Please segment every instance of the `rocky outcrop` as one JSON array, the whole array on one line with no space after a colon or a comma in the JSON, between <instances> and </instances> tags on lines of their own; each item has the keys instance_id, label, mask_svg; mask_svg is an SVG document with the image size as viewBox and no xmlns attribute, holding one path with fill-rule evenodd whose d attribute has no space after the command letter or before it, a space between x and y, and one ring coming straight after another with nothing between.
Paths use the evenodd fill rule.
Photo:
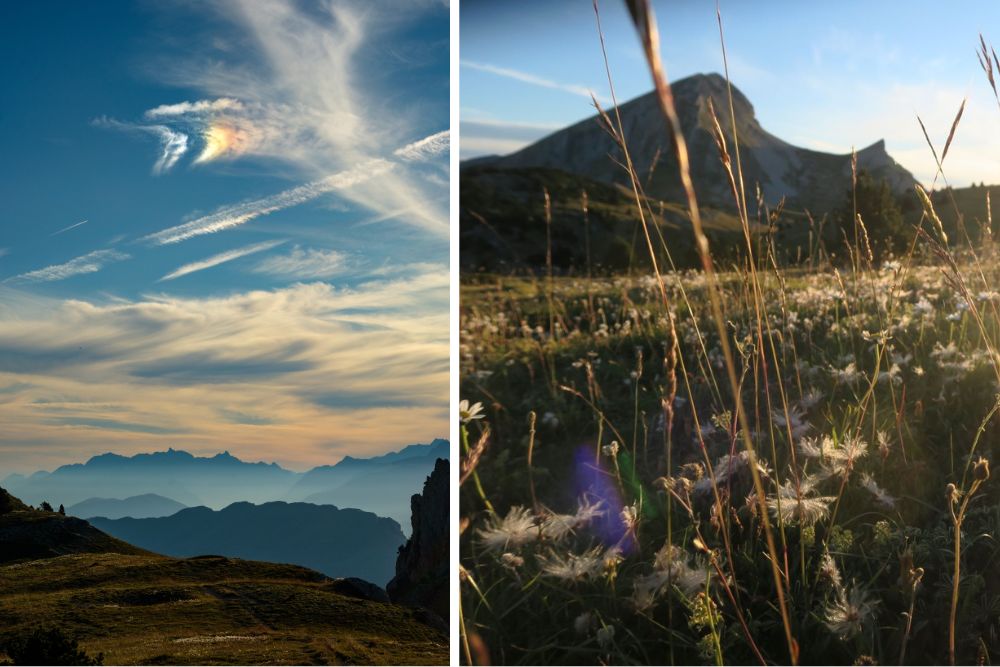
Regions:
<instances>
[{"instance_id":1,"label":"rocky outcrop","mask_svg":"<svg viewBox=\"0 0 1000 667\"><path fill-rule=\"evenodd\" d=\"M389 597L393 602L426 608L447 622L449 613L449 560L450 556L449 537L449 519L450 501L448 460L438 459L433 471L425 481L422 494L413 496L411 500L412 518L412 533L410 539L400 548L396 564L396 574L386 587Z\"/></svg>"}]
</instances>

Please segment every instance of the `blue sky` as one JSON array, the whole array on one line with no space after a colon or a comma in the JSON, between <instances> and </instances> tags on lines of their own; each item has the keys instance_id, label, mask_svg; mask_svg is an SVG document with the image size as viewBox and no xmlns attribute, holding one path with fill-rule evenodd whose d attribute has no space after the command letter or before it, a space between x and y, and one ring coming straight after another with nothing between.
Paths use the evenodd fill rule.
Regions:
<instances>
[{"instance_id":1,"label":"blue sky","mask_svg":"<svg viewBox=\"0 0 1000 667\"><path fill-rule=\"evenodd\" d=\"M448 433L448 232L449 8L446 2L268 1L70 3L41 1L0 4L0 73L7 89L0 113L0 453L0 470L32 471L111 450L127 454L172 446L204 454L228 449L241 458L272 460L297 468L378 453Z\"/></svg>"},{"instance_id":2,"label":"blue sky","mask_svg":"<svg viewBox=\"0 0 1000 667\"><path fill-rule=\"evenodd\" d=\"M1000 3L980 0L945 7L937 2L746 2L722 0L721 5L732 82L749 97L764 128L793 144L842 154L884 138L891 155L928 184L936 168L917 122L919 113L939 152L964 96L969 98L966 110L945 164L945 173L956 186L982 181L1000 183L1000 111L975 56L980 32L1000 45ZM593 113L587 90L593 91L602 102L610 98L591 0L508 1L464 0L461 5L461 158L506 153ZM655 2L667 74L672 81L699 72L724 71L714 4L711 0ZM652 89L633 28L620 1L603 0L599 5L617 97L622 102Z\"/></svg>"}]
</instances>

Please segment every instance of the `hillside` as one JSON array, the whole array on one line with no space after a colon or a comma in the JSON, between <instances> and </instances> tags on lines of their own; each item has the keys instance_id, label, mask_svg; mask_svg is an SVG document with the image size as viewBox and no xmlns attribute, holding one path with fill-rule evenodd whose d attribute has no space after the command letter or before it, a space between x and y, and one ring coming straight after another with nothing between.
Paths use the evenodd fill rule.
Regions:
<instances>
[{"instance_id":1,"label":"hillside","mask_svg":"<svg viewBox=\"0 0 1000 667\"><path fill-rule=\"evenodd\" d=\"M424 611L385 602L385 595L364 582L330 578L304 567L209 556L181 559L153 554L108 536L81 519L32 509L0 488L0 648L6 641L40 626L56 627L80 641L80 646L91 655L104 652L106 664L446 664L448 659L447 637Z\"/></svg>"},{"instance_id":2,"label":"hillside","mask_svg":"<svg viewBox=\"0 0 1000 667\"><path fill-rule=\"evenodd\" d=\"M51 624L80 639L81 647L92 655L103 651L107 664L447 664L448 654L447 636L422 621L419 610L341 594L342 585L306 568L213 557L180 560L153 555L90 554L72 555L17 565L0 565L0 640L41 624Z\"/></svg>"},{"instance_id":3,"label":"hillside","mask_svg":"<svg viewBox=\"0 0 1000 667\"><path fill-rule=\"evenodd\" d=\"M992 207L1000 206L1000 185L973 185L961 188L943 188L935 190L931 195L935 208L952 242L964 245L965 240L958 227L956 209L962 216L967 231L974 244L978 244L982 228L992 216L994 239L1000 228L997 218L991 211L987 211L986 198L989 192ZM922 208L914 194L903 198L904 219L907 223L915 225L920 219Z\"/></svg>"},{"instance_id":4,"label":"hillside","mask_svg":"<svg viewBox=\"0 0 1000 667\"><path fill-rule=\"evenodd\" d=\"M30 508L4 490L0 490L0 564L55 557L70 554L90 553L147 554L144 550L110 536L96 529L86 521L70 516Z\"/></svg>"},{"instance_id":5,"label":"hillside","mask_svg":"<svg viewBox=\"0 0 1000 667\"><path fill-rule=\"evenodd\" d=\"M463 271L522 272L545 266L546 256L545 189L550 193L552 262L556 270L599 273L648 265L648 253L633 192L629 189L558 169L546 168L502 168L495 165L463 168L460 184L460 215L461 263ZM696 262L689 218L685 209L675 203L650 197L643 206L654 213L653 223L667 239L674 262L681 267L694 266ZM737 216L727 211L707 206L701 212L707 232L722 253L742 241L743 233ZM654 231L654 243L662 267L669 265ZM587 193L587 218L583 212L583 192Z\"/></svg>"},{"instance_id":6,"label":"hillside","mask_svg":"<svg viewBox=\"0 0 1000 667\"><path fill-rule=\"evenodd\" d=\"M313 569L333 577L355 577L384 586L393 575L396 552L405 539L397 522L365 511L304 503L271 502L260 505L236 503L218 512L204 507L188 508L168 517L140 519L126 518L114 520L97 517L91 521L95 527L130 543L169 556L188 557L206 553L273 562L292 563Z\"/></svg>"},{"instance_id":7,"label":"hillside","mask_svg":"<svg viewBox=\"0 0 1000 667\"><path fill-rule=\"evenodd\" d=\"M169 516L187 507L169 498L155 494L144 494L123 499L103 498L90 498L65 509L67 514L87 519L95 517L102 517L113 519L126 517L139 518L147 518Z\"/></svg>"}]
</instances>

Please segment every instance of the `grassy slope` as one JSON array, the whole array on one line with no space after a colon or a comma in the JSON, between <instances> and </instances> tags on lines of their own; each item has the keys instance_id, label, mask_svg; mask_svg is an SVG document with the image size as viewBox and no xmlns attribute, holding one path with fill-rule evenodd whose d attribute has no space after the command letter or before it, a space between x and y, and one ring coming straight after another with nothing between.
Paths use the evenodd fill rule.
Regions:
<instances>
[{"instance_id":1,"label":"grassy slope","mask_svg":"<svg viewBox=\"0 0 1000 667\"><path fill-rule=\"evenodd\" d=\"M82 552L101 553L145 554L149 552L110 536L94 528L84 520L51 512L28 509L21 504L17 510L0 515L0 563L8 563L18 560L46 558Z\"/></svg>"},{"instance_id":2,"label":"grassy slope","mask_svg":"<svg viewBox=\"0 0 1000 667\"><path fill-rule=\"evenodd\" d=\"M488 167L467 167L461 174L461 237L463 270L505 271L544 266L546 244L543 190L547 189L551 197L553 262L557 268L586 272L586 228L582 211L582 192L587 191L590 226L591 266L596 271L619 270L648 264L648 256L633 192L555 169L499 169ZM682 266L692 265L694 257L690 243L690 223L683 206L650 198L648 202L662 233L669 239L675 262ZM742 233L738 218L729 212L708 208L701 211L708 234L724 244L740 241ZM660 247L654 232L654 246Z\"/></svg>"},{"instance_id":3,"label":"grassy slope","mask_svg":"<svg viewBox=\"0 0 1000 667\"><path fill-rule=\"evenodd\" d=\"M87 553L0 566L0 634L52 623L79 637L81 646L90 654L104 652L107 664L445 664L448 659L447 637L418 620L418 611L349 597L333 592L331 581L316 572L301 567L214 557L175 559L155 555Z\"/></svg>"}]
</instances>

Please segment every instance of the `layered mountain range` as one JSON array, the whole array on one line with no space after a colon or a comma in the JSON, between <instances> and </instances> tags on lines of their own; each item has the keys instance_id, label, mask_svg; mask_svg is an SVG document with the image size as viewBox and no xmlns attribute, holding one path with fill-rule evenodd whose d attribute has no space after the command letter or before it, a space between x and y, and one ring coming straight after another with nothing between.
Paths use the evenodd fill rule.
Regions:
<instances>
[{"instance_id":1,"label":"layered mountain range","mask_svg":"<svg viewBox=\"0 0 1000 667\"><path fill-rule=\"evenodd\" d=\"M245 462L227 452L209 457L201 457L176 449L127 457L111 453L92 457L86 463L65 465L50 472L41 471L31 475L10 475L0 482L26 502L37 505L44 501L65 505L71 514L85 518L100 516L108 518L167 516L185 507L202 506L218 510L238 502L260 504L274 501L305 502L360 509L391 518L401 526L409 527L411 495L418 491L438 458L449 458L449 441L437 439L428 444L410 445L397 452L370 458L345 457L335 465L323 466L301 473L285 469L275 463Z\"/></svg>"}]
</instances>

